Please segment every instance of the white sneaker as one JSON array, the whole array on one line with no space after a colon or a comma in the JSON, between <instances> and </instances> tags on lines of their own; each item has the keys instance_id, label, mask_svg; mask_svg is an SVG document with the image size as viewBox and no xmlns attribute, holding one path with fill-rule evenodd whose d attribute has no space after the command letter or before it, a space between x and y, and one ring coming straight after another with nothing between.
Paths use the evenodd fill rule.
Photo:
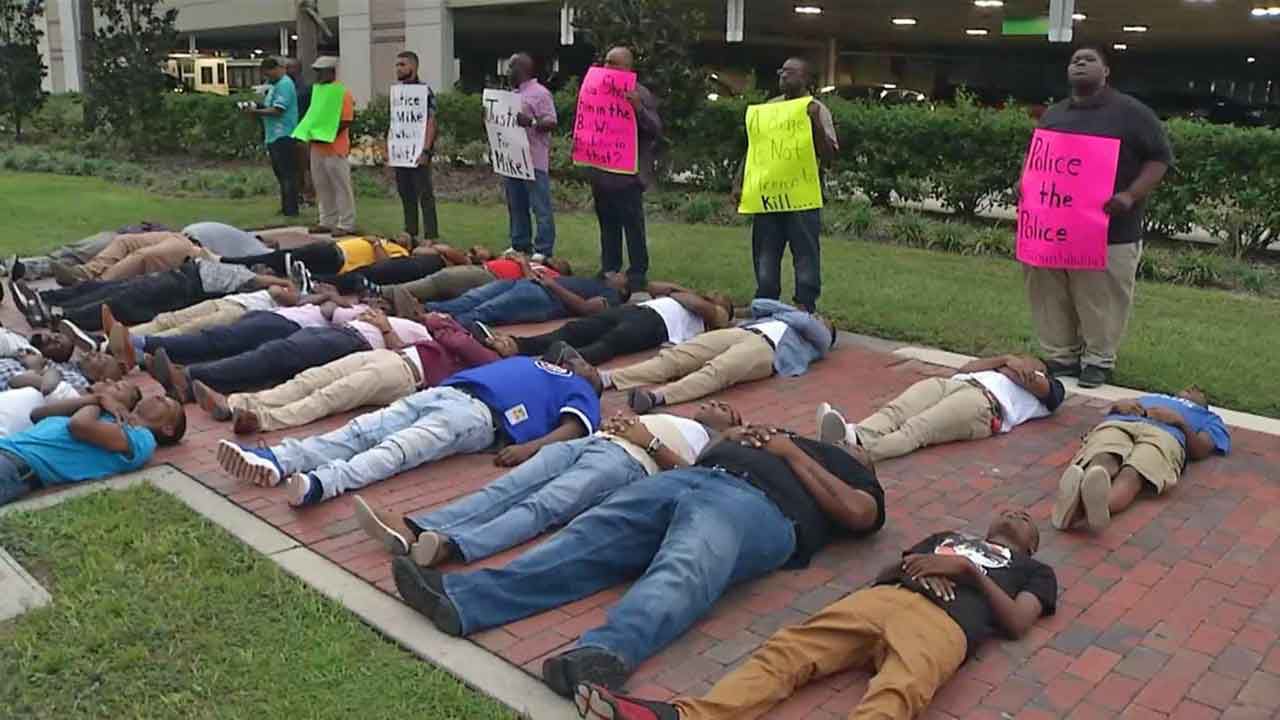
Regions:
<instances>
[{"instance_id":1,"label":"white sneaker","mask_svg":"<svg viewBox=\"0 0 1280 720\"><path fill-rule=\"evenodd\" d=\"M260 487L274 487L280 483L280 470L276 463L266 456L258 448L245 448L227 440L220 440L216 452L216 458L224 472L242 482L249 482Z\"/></svg>"},{"instance_id":2,"label":"white sneaker","mask_svg":"<svg viewBox=\"0 0 1280 720\"><path fill-rule=\"evenodd\" d=\"M294 507L298 507L303 506L311 488L311 482L310 475L305 473L293 473L285 481L285 487L287 499L290 505Z\"/></svg>"},{"instance_id":3,"label":"white sneaker","mask_svg":"<svg viewBox=\"0 0 1280 720\"><path fill-rule=\"evenodd\" d=\"M818 441L829 444L843 444L851 446L860 445L857 435L857 425L847 422L843 415L826 402L820 404L817 411Z\"/></svg>"},{"instance_id":4,"label":"white sneaker","mask_svg":"<svg viewBox=\"0 0 1280 720\"><path fill-rule=\"evenodd\" d=\"M1080 498L1085 510L1086 519L1090 527L1094 530L1101 530L1109 525L1111 518L1109 508L1109 498L1112 482L1110 475L1105 468L1095 466L1088 469L1084 474L1080 488Z\"/></svg>"},{"instance_id":5,"label":"white sneaker","mask_svg":"<svg viewBox=\"0 0 1280 720\"><path fill-rule=\"evenodd\" d=\"M1058 491L1051 515L1051 525L1058 530L1067 530L1076 514L1081 502L1080 491L1084 474L1083 469L1073 463L1065 469L1059 481Z\"/></svg>"},{"instance_id":6,"label":"white sneaker","mask_svg":"<svg viewBox=\"0 0 1280 720\"><path fill-rule=\"evenodd\" d=\"M530 262L540 264L546 262L547 256L542 253L536 252L530 256Z\"/></svg>"}]
</instances>

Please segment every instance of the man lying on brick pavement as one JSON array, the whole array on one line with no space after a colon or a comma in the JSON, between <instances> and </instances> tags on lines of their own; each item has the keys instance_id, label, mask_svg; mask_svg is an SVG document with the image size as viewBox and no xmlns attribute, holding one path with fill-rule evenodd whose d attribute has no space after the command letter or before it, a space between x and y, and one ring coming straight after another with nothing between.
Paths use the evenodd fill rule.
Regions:
<instances>
[{"instance_id":1,"label":"man lying on brick pavement","mask_svg":"<svg viewBox=\"0 0 1280 720\"><path fill-rule=\"evenodd\" d=\"M451 315L467 328L474 322L493 325L539 322L568 317L586 317L599 314L628 301L630 294L626 276L616 272L606 273L599 278L550 275L543 269L534 268L526 259L518 257L524 276L517 280L498 280L468 291L455 299L439 302L429 302L425 305L429 310Z\"/></svg>"},{"instance_id":2,"label":"man lying on brick pavement","mask_svg":"<svg viewBox=\"0 0 1280 720\"><path fill-rule=\"evenodd\" d=\"M302 439L289 438L272 448L245 448L223 441L216 454L223 469L238 479L272 487L285 480L289 502L295 506L317 503L408 471L423 464L456 454L481 452L499 440L510 443L498 453L495 463L510 467L526 461L546 445L589 435L599 424L599 380L594 369L580 360L571 360L563 367L524 357L501 360L454 374L436 387L403 398L387 408L360 416L335 431Z\"/></svg>"},{"instance_id":3,"label":"man lying on brick pavement","mask_svg":"<svg viewBox=\"0 0 1280 720\"><path fill-rule=\"evenodd\" d=\"M636 304L618 305L593 316L571 320L555 331L536 336L523 337L498 334L489 343L501 355L541 355L557 342L564 342L577 350L590 363L597 365L607 362L617 356L653 349L667 343L678 344L688 341L706 331L727 328L733 317L732 301L723 293L701 294L674 284L653 282L648 287L654 299Z\"/></svg>"},{"instance_id":4,"label":"man lying on brick pavement","mask_svg":"<svg viewBox=\"0 0 1280 720\"><path fill-rule=\"evenodd\" d=\"M601 430L590 437L548 445L527 462L482 489L438 509L400 517L373 509L358 496L356 517L367 534L381 541L393 555L409 555L419 566L429 567L456 560L465 563L480 561L566 523L620 488L657 472L690 466L711 440L711 435L742 424L738 412L723 402L713 401L703 404L693 420L673 415L617 416L605 422Z\"/></svg>"},{"instance_id":5,"label":"man lying on brick pavement","mask_svg":"<svg viewBox=\"0 0 1280 720\"><path fill-rule=\"evenodd\" d=\"M162 337L191 334L207 328L228 325L254 311L267 311L304 304L319 302L313 296L303 297L293 286L275 286L266 289L243 293L238 293L203 301L182 309L161 313L150 321L130 327L129 332L138 337L156 336ZM110 329L104 323L104 330Z\"/></svg>"},{"instance_id":6,"label":"man lying on brick pavement","mask_svg":"<svg viewBox=\"0 0 1280 720\"><path fill-rule=\"evenodd\" d=\"M227 397L200 383L192 387L202 408L221 421L231 420L236 434L249 434L301 426L328 416L367 405L384 406L418 391L433 387L459 371L496 361L500 357L447 316L422 312L417 318L430 332L430 338L408 343L400 342L397 334L387 335L387 348L356 353L320 366L308 369L289 381L265 391L233 394Z\"/></svg>"},{"instance_id":7,"label":"man lying on brick pavement","mask_svg":"<svg viewBox=\"0 0 1280 720\"><path fill-rule=\"evenodd\" d=\"M998 631L1011 638L1019 638L1041 617L1055 613L1058 581L1052 568L1032 558L1040 542L1037 528L1025 511L1004 510L993 520L984 540L950 532L933 535L906 551L901 560L884 569L870 587L852 593L798 625L782 629L701 698L679 698L667 704L616 695L608 685L594 681L576 686L574 701L581 716L601 720L748 720L762 716L808 683L850 669L870 669L874 673L861 703L848 714L851 720L919 717L939 690L986 639Z\"/></svg>"},{"instance_id":8,"label":"man lying on brick pavement","mask_svg":"<svg viewBox=\"0 0 1280 720\"><path fill-rule=\"evenodd\" d=\"M29 339L0 327L0 390L21 387L46 386L50 392L60 383L65 383L78 392L87 391L94 382L117 380L127 374L129 369L106 353L89 350L74 358L76 347L68 335L44 332L34 332Z\"/></svg>"},{"instance_id":9,"label":"man lying on brick pavement","mask_svg":"<svg viewBox=\"0 0 1280 720\"><path fill-rule=\"evenodd\" d=\"M1049 416L1060 406L1065 396L1065 389L1059 380L1049 375L1044 362L1032 356L1002 355L969 362L950 378L930 378L919 381L877 412L856 424L847 423L842 415L823 402L817 411L821 437L831 442L841 441L865 446L875 462L901 456L923 447L956 441L980 439L1007 432L1028 421Z\"/></svg>"},{"instance_id":10,"label":"man lying on brick pavement","mask_svg":"<svg viewBox=\"0 0 1280 720\"><path fill-rule=\"evenodd\" d=\"M0 506L43 487L83 482L139 469L149 461L158 445L176 444L185 434L186 420L182 406L169 398L156 396L138 400L134 408L129 409L118 392L100 392L77 398L49 402L31 411L32 428L0 438Z\"/></svg>"},{"instance_id":11,"label":"man lying on brick pavement","mask_svg":"<svg viewBox=\"0 0 1280 720\"><path fill-rule=\"evenodd\" d=\"M1061 477L1052 516L1053 526L1064 530L1082 524L1100 530L1109 524L1111 516L1129 508L1146 485L1161 495L1176 485L1188 459L1201 460L1215 454L1225 455L1230 451L1231 439L1223 419L1209 409L1207 397L1199 388L1192 386L1174 396L1155 394L1115 403L1104 420L1085 437L1081 449Z\"/></svg>"},{"instance_id":12,"label":"man lying on brick pavement","mask_svg":"<svg viewBox=\"0 0 1280 720\"><path fill-rule=\"evenodd\" d=\"M543 679L556 692L568 698L580 682L595 682L612 689L620 688L637 665L666 646L699 620L731 585L760 577L782 567L801 567L836 537L869 535L885 523L884 494L864 451L823 444L772 428L742 427L725 432L691 467L662 472L631 483L570 522L563 530L502 568L447 574L417 565L408 556L393 559L393 575L401 596L447 634L468 635L569 603L623 582L639 578L609 612L605 623L581 636L577 647L546 661L542 668Z\"/></svg>"},{"instance_id":13,"label":"man lying on brick pavement","mask_svg":"<svg viewBox=\"0 0 1280 720\"><path fill-rule=\"evenodd\" d=\"M824 357L835 345L836 334L829 320L774 300L758 299L752 301L750 308L752 319L742 326L707 332L661 352L653 358L617 370L601 372L605 386L629 391L629 405L639 414L663 405L677 404L701 398L739 383L767 378L774 374L791 377L804 374L812 363ZM669 383L651 390L641 387L657 383Z\"/></svg>"},{"instance_id":14,"label":"man lying on brick pavement","mask_svg":"<svg viewBox=\"0 0 1280 720\"><path fill-rule=\"evenodd\" d=\"M513 253L495 259L487 248L475 246L464 252L439 243L428 246L444 259L447 267L418 280L397 284L380 284L377 289L387 301L394 300L398 308L423 302L445 300L459 297L468 291L498 280L517 280L524 277L523 255ZM573 275L570 262L558 257L551 257L539 262L528 262L532 268L549 277Z\"/></svg>"}]
</instances>

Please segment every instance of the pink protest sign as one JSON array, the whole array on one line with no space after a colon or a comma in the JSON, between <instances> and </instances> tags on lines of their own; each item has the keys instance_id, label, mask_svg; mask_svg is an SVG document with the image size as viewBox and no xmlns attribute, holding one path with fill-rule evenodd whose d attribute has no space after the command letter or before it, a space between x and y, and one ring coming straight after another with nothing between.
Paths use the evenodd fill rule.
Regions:
<instances>
[{"instance_id":1,"label":"pink protest sign","mask_svg":"<svg viewBox=\"0 0 1280 720\"><path fill-rule=\"evenodd\" d=\"M636 73L600 67L591 67L580 89L574 129L572 159L575 165L594 167L605 171L622 174L636 174L638 170L638 131L635 111L626 95L636 87Z\"/></svg>"},{"instance_id":2,"label":"pink protest sign","mask_svg":"<svg viewBox=\"0 0 1280 720\"><path fill-rule=\"evenodd\" d=\"M1036 129L1023 167L1017 229L1017 260L1038 267L1073 270L1105 270L1107 265L1107 241L1110 218L1103 210L1105 203L1113 196L1120 148L1120 139Z\"/></svg>"}]
</instances>

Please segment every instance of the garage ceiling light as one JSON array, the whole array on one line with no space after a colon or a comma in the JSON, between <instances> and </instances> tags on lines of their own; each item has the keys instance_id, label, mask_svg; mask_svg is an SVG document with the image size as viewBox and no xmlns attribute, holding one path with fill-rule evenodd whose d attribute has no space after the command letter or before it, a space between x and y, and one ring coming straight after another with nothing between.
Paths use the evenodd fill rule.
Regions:
<instances>
[{"instance_id":1,"label":"garage ceiling light","mask_svg":"<svg viewBox=\"0 0 1280 720\"><path fill-rule=\"evenodd\" d=\"M1145 25L1126 25L1122 27L1124 32L1139 33L1143 33L1148 32L1150 28Z\"/></svg>"},{"instance_id":2,"label":"garage ceiling light","mask_svg":"<svg viewBox=\"0 0 1280 720\"><path fill-rule=\"evenodd\" d=\"M1003 0L974 0L974 6L982 8L997 8L1005 6Z\"/></svg>"},{"instance_id":3,"label":"garage ceiling light","mask_svg":"<svg viewBox=\"0 0 1280 720\"><path fill-rule=\"evenodd\" d=\"M1077 21L1077 22L1086 20L1088 16L1084 13L1073 13L1072 17L1073 21Z\"/></svg>"},{"instance_id":4,"label":"garage ceiling light","mask_svg":"<svg viewBox=\"0 0 1280 720\"><path fill-rule=\"evenodd\" d=\"M906 17L894 17L891 22L897 26L914 26L918 22L916 18Z\"/></svg>"},{"instance_id":5,"label":"garage ceiling light","mask_svg":"<svg viewBox=\"0 0 1280 720\"><path fill-rule=\"evenodd\" d=\"M1112 47L1113 50L1120 51L1125 51L1128 49L1128 45L1123 43L1115 43Z\"/></svg>"},{"instance_id":6,"label":"garage ceiling light","mask_svg":"<svg viewBox=\"0 0 1280 720\"><path fill-rule=\"evenodd\" d=\"M809 15L820 15L823 11L822 7L813 5L796 5L793 9L796 14Z\"/></svg>"},{"instance_id":7,"label":"garage ceiling light","mask_svg":"<svg viewBox=\"0 0 1280 720\"><path fill-rule=\"evenodd\" d=\"M985 36L989 34L989 30L982 28L969 28L965 30L965 34L969 36Z\"/></svg>"}]
</instances>

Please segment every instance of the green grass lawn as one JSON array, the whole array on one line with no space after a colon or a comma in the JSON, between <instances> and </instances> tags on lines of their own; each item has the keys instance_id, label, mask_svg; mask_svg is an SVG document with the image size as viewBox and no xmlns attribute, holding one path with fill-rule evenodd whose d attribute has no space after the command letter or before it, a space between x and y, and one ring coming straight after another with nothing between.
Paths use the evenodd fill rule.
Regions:
<instances>
[{"instance_id":1,"label":"green grass lawn","mask_svg":"<svg viewBox=\"0 0 1280 720\"><path fill-rule=\"evenodd\" d=\"M972 257L831 238L824 244L824 295L819 305L844 329L975 354L1034 348L1020 267L1013 261L987 257ZM1280 347L1280 301L1208 290L1141 282L1133 323L1121 353L1117 383L1167 392L1196 382L1209 391L1216 404L1280 417L1280 376L1276 354ZM282 222L269 199L223 200L160 197L93 179L0 172L0 213L6 220L0 251L23 251L64 243L100 230L146 219L180 226L196 219L245 224ZM665 222L650 212L651 277L725 290L743 302L754 292L748 229ZM442 232L448 242L505 248L506 216L503 207L443 203L440 208ZM597 222L590 214L563 214L558 217L558 252L588 270L598 265ZM359 225L376 232L395 233L401 225L398 199L359 199Z\"/></svg>"},{"instance_id":2,"label":"green grass lawn","mask_svg":"<svg viewBox=\"0 0 1280 720\"><path fill-rule=\"evenodd\" d=\"M509 712L382 638L339 605L313 591L161 491L141 485L126 491L97 493L45 510L0 518L0 543L51 590L53 604L0 625L0 718L65 719L134 718L188 720L195 718L419 718L465 720L513 717Z\"/></svg>"}]
</instances>

